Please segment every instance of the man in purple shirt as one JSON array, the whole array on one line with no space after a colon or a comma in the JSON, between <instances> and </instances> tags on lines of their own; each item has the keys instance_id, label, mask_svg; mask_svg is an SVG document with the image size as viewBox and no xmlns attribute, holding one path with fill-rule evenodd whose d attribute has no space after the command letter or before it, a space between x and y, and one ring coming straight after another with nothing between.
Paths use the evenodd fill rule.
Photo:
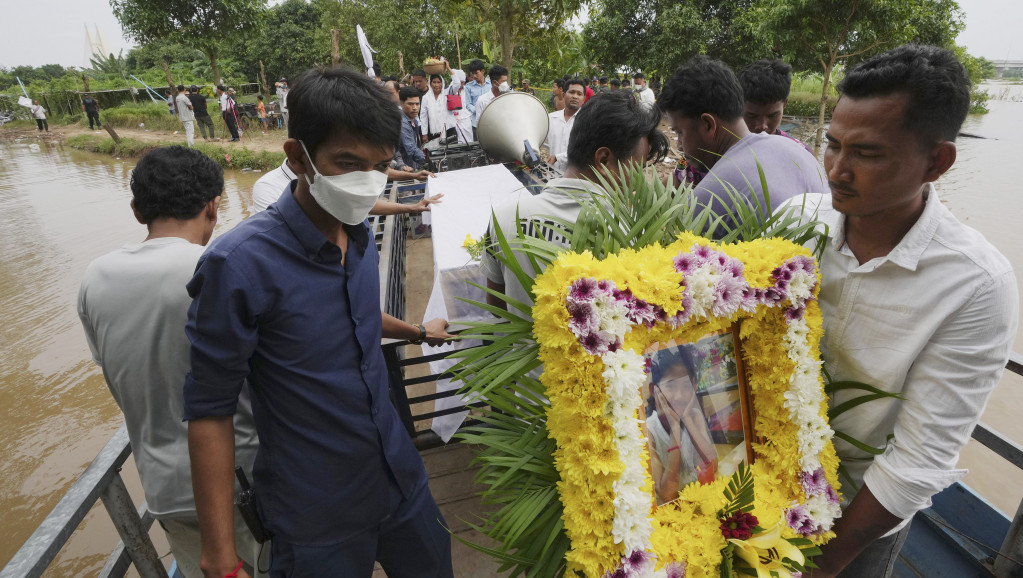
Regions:
<instances>
[{"instance_id":1,"label":"man in purple shirt","mask_svg":"<svg viewBox=\"0 0 1023 578\"><path fill-rule=\"evenodd\" d=\"M769 60L765 59L751 63L739 73L738 78L743 90L744 101L743 119L750 132L783 136L795 141L812 153L811 149L803 142L779 129L791 87L791 66L780 59Z\"/></svg>"},{"instance_id":2,"label":"man in purple shirt","mask_svg":"<svg viewBox=\"0 0 1023 578\"><path fill-rule=\"evenodd\" d=\"M826 180L817 159L793 140L750 131L743 120L744 101L742 88L734 74L723 62L699 55L675 71L666 83L657 104L667 115L677 135L678 145L689 163L708 172L695 187L694 194L701 205L710 206L716 215L726 217L721 225L711 232L718 239L740 225L727 216L737 203L761 207L760 214L769 214L789 198L807 193L823 193L828 190Z\"/></svg>"},{"instance_id":3,"label":"man in purple shirt","mask_svg":"<svg viewBox=\"0 0 1023 578\"><path fill-rule=\"evenodd\" d=\"M452 577L450 537L428 486L424 466L389 399L387 372L380 346L381 336L438 344L448 337L443 319L415 327L380 312L377 250L365 219L386 183L386 171L400 134L401 112L371 78L347 70L325 69L304 72L288 95L290 136L283 146L297 178L292 192L214 241L202 257L187 288L193 299L185 332L191 343L191 370L185 380L184 397L194 489L202 539L202 570L207 577L242 576L233 539L233 415L243 383L249 383L259 444L253 475L259 517L272 536L270 576L284 578L350 576L370 578L376 560L390 577Z\"/></svg>"}]
</instances>

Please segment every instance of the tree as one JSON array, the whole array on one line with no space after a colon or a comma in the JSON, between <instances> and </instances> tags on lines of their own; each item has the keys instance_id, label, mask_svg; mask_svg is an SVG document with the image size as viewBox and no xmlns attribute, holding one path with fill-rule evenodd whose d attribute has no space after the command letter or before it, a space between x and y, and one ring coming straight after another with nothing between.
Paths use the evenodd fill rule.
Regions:
<instances>
[{"instance_id":1,"label":"tree","mask_svg":"<svg viewBox=\"0 0 1023 578\"><path fill-rule=\"evenodd\" d=\"M115 14L127 36L142 44L164 39L199 48L206 54L210 61L215 83L220 83L220 72L217 61L220 43L237 34L249 33L259 28L265 0L109 0Z\"/></svg>"},{"instance_id":2,"label":"tree","mask_svg":"<svg viewBox=\"0 0 1023 578\"><path fill-rule=\"evenodd\" d=\"M521 42L525 33L534 34L562 28L569 17L576 13L582 5L582 0L470 0L471 5L477 12L479 21L492 24L501 52L500 63L511 71L514 64L514 50Z\"/></svg>"},{"instance_id":3,"label":"tree","mask_svg":"<svg viewBox=\"0 0 1023 578\"><path fill-rule=\"evenodd\" d=\"M818 149L822 141L828 90L834 70L841 64L849 65L909 41L919 41L942 46L948 46L963 27L962 14L955 0L757 0L750 22L778 48L796 68L822 70L823 80L815 145Z\"/></svg>"},{"instance_id":4,"label":"tree","mask_svg":"<svg viewBox=\"0 0 1023 578\"><path fill-rule=\"evenodd\" d=\"M240 62L243 72L249 78L258 78L260 61L264 63L267 76L271 82L283 76L292 77L316 63L329 62L330 44L317 34L321 26L323 8L327 3L315 1L309 4L304 0L287 0L268 9L265 18L268 24L256 32L248 34L243 38L235 38L228 49Z\"/></svg>"},{"instance_id":5,"label":"tree","mask_svg":"<svg viewBox=\"0 0 1023 578\"><path fill-rule=\"evenodd\" d=\"M771 54L770 46L756 29L746 24L745 18L754 0L736 0L730 3L711 0L601 0L591 6L591 17L584 30L585 43L588 55L604 69L618 69L656 71L669 74L695 54L704 54L720 59L736 69Z\"/></svg>"}]
</instances>

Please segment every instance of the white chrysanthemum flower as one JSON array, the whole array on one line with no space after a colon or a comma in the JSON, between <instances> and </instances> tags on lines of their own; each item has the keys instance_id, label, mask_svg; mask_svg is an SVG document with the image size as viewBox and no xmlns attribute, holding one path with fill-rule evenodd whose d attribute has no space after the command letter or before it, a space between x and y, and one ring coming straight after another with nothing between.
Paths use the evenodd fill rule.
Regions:
<instances>
[{"instance_id":1,"label":"white chrysanthemum flower","mask_svg":"<svg viewBox=\"0 0 1023 578\"><path fill-rule=\"evenodd\" d=\"M800 270L793 273L792 278L789 282L788 287L788 295L793 302L802 302L811 297L813 286L817 278L804 271Z\"/></svg>"}]
</instances>

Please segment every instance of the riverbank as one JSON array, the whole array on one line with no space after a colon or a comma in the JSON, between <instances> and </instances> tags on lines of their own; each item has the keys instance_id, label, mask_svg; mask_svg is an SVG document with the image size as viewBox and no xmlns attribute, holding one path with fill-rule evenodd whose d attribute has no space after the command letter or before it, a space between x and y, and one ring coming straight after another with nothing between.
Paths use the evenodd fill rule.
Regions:
<instances>
[{"instance_id":1,"label":"riverbank","mask_svg":"<svg viewBox=\"0 0 1023 578\"><path fill-rule=\"evenodd\" d=\"M5 127L0 130L0 141L61 144L85 151L111 155L117 158L131 158L143 155L154 148L162 146L185 145L185 138L183 132L122 128L115 129L122 141L117 143L103 130L91 130L77 125L51 126L49 132L40 132L34 127ZM226 140L204 141L197 133L194 148L212 159L225 168L243 169L266 171L278 167L284 161L283 143L286 139L285 131L270 131L265 134L249 131L239 143Z\"/></svg>"}]
</instances>

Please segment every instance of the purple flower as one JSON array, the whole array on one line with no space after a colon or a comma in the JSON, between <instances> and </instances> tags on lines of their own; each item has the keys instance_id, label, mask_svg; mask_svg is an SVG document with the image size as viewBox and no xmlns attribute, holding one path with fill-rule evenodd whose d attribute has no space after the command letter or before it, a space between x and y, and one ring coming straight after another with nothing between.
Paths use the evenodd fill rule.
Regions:
<instances>
[{"instance_id":1,"label":"purple flower","mask_svg":"<svg viewBox=\"0 0 1023 578\"><path fill-rule=\"evenodd\" d=\"M712 307L713 313L718 316L729 316L735 312L741 304L743 297L743 291L747 286L742 278L736 277L729 275L722 275L719 279L716 285L716 290L717 296Z\"/></svg>"},{"instance_id":2,"label":"purple flower","mask_svg":"<svg viewBox=\"0 0 1023 578\"><path fill-rule=\"evenodd\" d=\"M768 287L764 292L762 302L768 305L774 305L779 303L785 299L785 292L777 287Z\"/></svg>"},{"instance_id":3,"label":"purple flower","mask_svg":"<svg viewBox=\"0 0 1023 578\"><path fill-rule=\"evenodd\" d=\"M695 244L691 250L692 254L699 258L702 262L710 259L715 253L715 252L710 246L704 245Z\"/></svg>"},{"instance_id":4,"label":"purple flower","mask_svg":"<svg viewBox=\"0 0 1023 578\"><path fill-rule=\"evenodd\" d=\"M809 496L817 495L825 492L830 486L825 477L823 468L820 467L812 472L804 471L799 474L800 480L805 493Z\"/></svg>"},{"instance_id":5,"label":"purple flower","mask_svg":"<svg viewBox=\"0 0 1023 578\"><path fill-rule=\"evenodd\" d=\"M686 573L685 571L686 567L684 563L677 562L673 562L668 564L665 568L666 574L666 578L685 578Z\"/></svg>"},{"instance_id":6,"label":"purple flower","mask_svg":"<svg viewBox=\"0 0 1023 578\"><path fill-rule=\"evenodd\" d=\"M615 289L615 285L611 281L604 279L597 281L596 287L598 293L606 294L610 294Z\"/></svg>"},{"instance_id":7,"label":"purple flower","mask_svg":"<svg viewBox=\"0 0 1023 578\"><path fill-rule=\"evenodd\" d=\"M592 278L581 278L573 282L570 288L569 299L580 301L591 301L595 297L595 293L597 289L597 282Z\"/></svg>"},{"instance_id":8,"label":"purple flower","mask_svg":"<svg viewBox=\"0 0 1023 578\"><path fill-rule=\"evenodd\" d=\"M567 304L567 309L570 315L569 328L577 335L583 335L597 330L599 326L599 320L593 303L589 301L579 301L569 300Z\"/></svg>"},{"instance_id":9,"label":"purple flower","mask_svg":"<svg viewBox=\"0 0 1023 578\"><path fill-rule=\"evenodd\" d=\"M830 503L835 504L839 504L841 500L831 485L829 484L826 489L826 493L828 497Z\"/></svg>"},{"instance_id":10,"label":"purple flower","mask_svg":"<svg viewBox=\"0 0 1023 578\"><path fill-rule=\"evenodd\" d=\"M686 253L681 253L674 258L674 266L677 271L686 274L690 273L698 266L698 259L695 255Z\"/></svg>"},{"instance_id":11,"label":"purple flower","mask_svg":"<svg viewBox=\"0 0 1023 578\"><path fill-rule=\"evenodd\" d=\"M818 525L810 516L804 506L797 505L785 510L786 522L788 526L805 537L815 534L819 529Z\"/></svg>"},{"instance_id":12,"label":"purple flower","mask_svg":"<svg viewBox=\"0 0 1023 578\"><path fill-rule=\"evenodd\" d=\"M729 259L728 263L725 266L725 271L735 277L743 277L744 271L744 266L742 262L736 259Z\"/></svg>"},{"instance_id":13,"label":"purple flower","mask_svg":"<svg viewBox=\"0 0 1023 578\"><path fill-rule=\"evenodd\" d=\"M804 305L796 307L789 307L784 310L784 314L787 320L792 321L799 320L803 318L806 309Z\"/></svg>"},{"instance_id":14,"label":"purple flower","mask_svg":"<svg viewBox=\"0 0 1023 578\"><path fill-rule=\"evenodd\" d=\"M583 336L581 340L581 344L587 352L592 355L602 355L610 350L609 346L613 343L604 332L594 331Z\"/></svg>"},{"instance_id":15,"label":"purple flower","mask_svg":"<svg viewBox=\"0 0 1023 578\"><path fill-rule=\"evenodd\" d=\"M646 568L648 564L652 561L651 555L642 550L635 550L627 557L624 564L624 568L630 571L640 571Z\"/></svg>"}]
</instances>

